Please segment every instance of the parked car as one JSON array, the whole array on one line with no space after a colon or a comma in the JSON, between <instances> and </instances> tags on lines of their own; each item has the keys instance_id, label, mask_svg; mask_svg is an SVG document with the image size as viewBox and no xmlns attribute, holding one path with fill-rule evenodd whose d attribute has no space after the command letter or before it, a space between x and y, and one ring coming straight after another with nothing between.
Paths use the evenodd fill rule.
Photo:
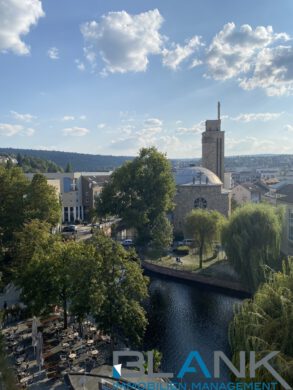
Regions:
<instances>
[{"instance_id":1,"label":"parked car","mask_svg":"<svg viewBox=\"0 0 293 390\"><path fill-rule=\"evenodd\" d=\"M132 239L125 239L122 241L122 245L126 247L133 246L134 244Z\"/></svg>"},{"instance_id":2,"label":"parked car","mask_svg":"<svg viewBox=\"0 0 293 390\"><path fill-rule=\"evenodd\" d=\"M65 226L62 230L62 236L66 239L76 239L77 233L77 227L74 225L67 225L69 226Z\"/></svg>"},{"instance_id":3,"label":"parked car","mask_svg":"<svg viewBox=\"0 0 293 390\"><path fill-rule=\"evenodd\" d=\"M192 246L194 244L194 240L192 239L185 239L182 241L182 245L185 246Z\"/></svg>"}]
</instances>

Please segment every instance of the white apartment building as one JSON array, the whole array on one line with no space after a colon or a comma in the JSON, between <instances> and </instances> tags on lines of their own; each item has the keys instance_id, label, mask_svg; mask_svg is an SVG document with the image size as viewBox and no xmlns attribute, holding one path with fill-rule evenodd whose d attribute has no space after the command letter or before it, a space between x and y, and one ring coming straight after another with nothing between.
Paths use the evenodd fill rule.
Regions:
<instances>
[{"instance_id":1,"label":"white apartment building","mask_svg":"<svg viewBox=\"0 0 293 390\"><path fill-rule=\"evenodd\" d=\"M82 176L101 176L110 175L112 172L81 172L63 173L57 172L59 173L42 173L47 179L49 184L54 184L55 188L57 186L57 182L59 182L60 194L60 198L62 206L62 223L74 222L78 220L83 222L84 218L84 207L82 185ZM30 179L35 175L30 173L25 175Z\"/></svg>"}]
</instances>

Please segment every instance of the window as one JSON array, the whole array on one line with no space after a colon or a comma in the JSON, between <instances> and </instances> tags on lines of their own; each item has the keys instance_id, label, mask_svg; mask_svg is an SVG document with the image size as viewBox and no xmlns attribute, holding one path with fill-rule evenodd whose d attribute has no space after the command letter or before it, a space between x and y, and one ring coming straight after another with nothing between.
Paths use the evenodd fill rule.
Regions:
<instances>
[{"instance_id":1,"label":"window","mask_svg":"<svg viewBox=\"0 0 293 390\"><path fill-rule=\"evenodd\" d=\"M70 207L70 221L73 222L74 220L74 211L73 207Z\"/></svg>"},{"instance_id":2,"label":"window","mask_svg":"<svg viewBox=\"0 0 293 390\"><path fill-rule=\"evenodd\" d=\"M68 222L68 207L64 207L64 222Z\"/></svg>"},{"instance_id":3,"label":"window","mask_svg":"<svg viewBox=\"0 0 293 390\"><path fill-rule=\"evenodd\" d=\"M289 210L288 224L289 236L289 240L292 241L293 241L293 210Z\"/></svg>"},{"instance_id":4,"label":"window","mask_svg":"<svg viewBox=\"0 0 293 390\"><path fill-rule=\"evenodd\" d=\"M200 198L195 199L194 204L194 208L206 209L207 207L207 202L204 198L200 197Z\"/></svg>"}]
</instances>

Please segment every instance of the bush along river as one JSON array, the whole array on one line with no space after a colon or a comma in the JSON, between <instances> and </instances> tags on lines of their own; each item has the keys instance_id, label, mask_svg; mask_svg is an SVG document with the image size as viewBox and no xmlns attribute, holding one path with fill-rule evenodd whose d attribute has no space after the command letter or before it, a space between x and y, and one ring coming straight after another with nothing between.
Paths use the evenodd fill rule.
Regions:
<instances>
[{"instance_id":1,"label":"bush along river","mask_svg":"<svg viewBox=\"0 0 293 390\"><path fill-rule=\"evenodd\" d=\"M233 317L233 305L242 303L242 299L197 286L191 283L178 281L158 276L151 275L149 290L150 296L147 309L149 318L149 324L145 338L144 350L158 349L163 355L161 367L162 372L172 372L176 377L187 357L191 351L198 351L212 374L213 372L213 351L222 351L231 359L231 354L228 339L228 330L229 324ZM230 372L222 362L220 379L207 380L194 360L191 364L197 369L197 373L185 375L183 381L189 387L191 383L206 382L221 382L228 383L230 379ZM174 377L173 382L179 381Z\"/></svg>"}]
</instances>

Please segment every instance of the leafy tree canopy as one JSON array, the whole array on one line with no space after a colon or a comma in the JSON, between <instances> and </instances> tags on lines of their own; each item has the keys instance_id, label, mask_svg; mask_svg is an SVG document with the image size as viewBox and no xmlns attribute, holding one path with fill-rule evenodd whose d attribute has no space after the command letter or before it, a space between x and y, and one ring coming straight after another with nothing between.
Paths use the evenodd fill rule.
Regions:
<instances>
[{"instance_id":1,"label":"leafy tree canopy","mask_svg":"<svg viewBox=\"0 0 293 390\"><path fill-rule=\"evenodd\" d=\"M234 319L230 326L229 335L235 367L239 367L239 351L256 351L256 361L261 360L265 351L265 354L272 351L281 351L272 362L275 369L291 386L293 382L293 335L292 331L293 327L293 310L292 306L293 298L293 259L291 259L288 268L284 267L283 272L271 274L265 283L257 291L253 298L236 307ZM253 380L260 383L267 382L274 382L275 380L268 371L262 367L256 371L256 378ZM250 382L251 380L248 375L246 380Z\"/></svg>"},{"instance_id":2,"label":"leafy tree canopy","mask_svg":"<svg viewBox=\"0 0 293 390\"><path fill-rule=\"evenodd\" d=\"M202 268L203 262L203 257L207 249L212 245L215 240L219 238L219 233L223 224L225 220L222 214L216 211L212 210L194 209L186 216L184 229L186 237L194 240L196 246L199 250L199 258L200 262L199 267Z\"/></svg>"},{"instance_id":3,"label":"leafy tree canopy","mask_svg":"<svg viewBox=\"0 0 293 390\"><path fill-rule=\"evenodd\" d=\"M151 240L151 231L158 216L172 209L175 190L175 185L171 170L171 166L164 154L157 151L155 147L149 148L141 149L139 156L133 160L125 163L113 173L109 182L104 188L100 196L97 201L97 212L99 216L112 215L118 215L127 226L136 228L138 235L138 240L146 244Z\"/></svg>"},{"instance_id":4,"label":"leafy tree canopy","mask_svg":"<svg viewBox=\"0 0 293 390\"><path fill-rule=\"evenodd\" d=\"M243 282L254 292L262 281L264 281L264 275L263 266L267 265L275 270L279 270L281 266L280 255L280 248L282 225L283 210L266 204L248 204L235 210L230 219L223 232L223 242L228 258L242 278Z\"/></svg>"},{"instance_id":5,"label":"leafy tree canopy","mask_svg":"<svg viewBox=\"0 0 293 390\"><path fill-rule=\"evenodd\" d=\"M25 223L38 218L42 222L48 223L51 227L59 222L61 217L61 210L60 203L54 188L48 184L44 176L37 174L31 182L26 178L20 167L5 168L0 165L0 243L1 249L0 253L1 269L5 279L10 276L10 270L14 247L15 242L14 237L15 232L21 231Z\"/></svg>"},{"instance_id":6,"label":"leafy tree canopy","mask_svg":"<svg viewBox=\"0 0 293 390\"><path fill-rule=\"evenodd\" d=\"M142 273L142 270L138 262L134 251L127 251L118 243L99 233L93 237L92 241L102 259L101 268L101 283L100 288L102 289L104 298L101 308L96 312L95 316L100 328L112 336L113 341L119 336L136 344L141 342L147 323L146 313L141 304L148 294L147 290L148 280Z\"/></svg>"}]
</instances>

